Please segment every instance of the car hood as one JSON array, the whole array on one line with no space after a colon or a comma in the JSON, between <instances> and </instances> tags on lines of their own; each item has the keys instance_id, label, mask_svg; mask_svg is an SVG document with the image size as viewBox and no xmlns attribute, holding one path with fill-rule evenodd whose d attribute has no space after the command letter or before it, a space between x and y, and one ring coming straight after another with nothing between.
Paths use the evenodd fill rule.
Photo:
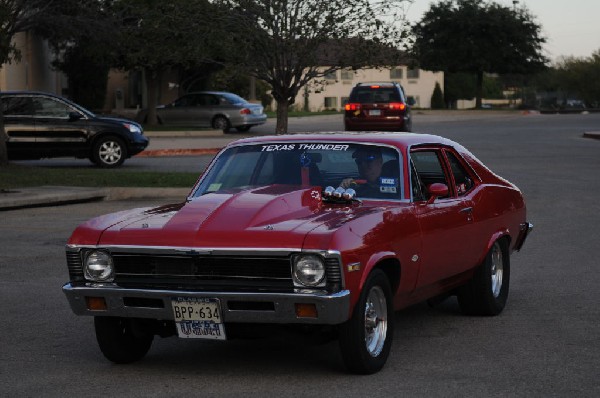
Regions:
<instances>
[{"instance_id":1,"label":"car hood","mask_svg":"<svg viewBox=\"0 0 600 398\"><path fill-rule=\"evenodd\" d=\"M232 193L210 193L183 203L153 208L138 209L107 215L91 220L77 228L70 240L69 244L169 247L244 248L302 248L306 235L319 226L319 234L331 233L341 226L358 217L375 211L373 206L354 204L327 204L322 201L320 188L294 189L287 186L272 186Z\"/></svg>"},{"instance_id":2,"label":"car hood","mask_svg":"<svg viewBox=\"0 0 600 398\"><path fill-rule=\"evenodd\" d=\"M134 121L127 119L123 118L113 117L99 116L97 115L95 116L96 120L97 120L114 124L120 124L122 125L124 123L133 124L141 128L140 124Z\"/></svg>"}]
</instances>

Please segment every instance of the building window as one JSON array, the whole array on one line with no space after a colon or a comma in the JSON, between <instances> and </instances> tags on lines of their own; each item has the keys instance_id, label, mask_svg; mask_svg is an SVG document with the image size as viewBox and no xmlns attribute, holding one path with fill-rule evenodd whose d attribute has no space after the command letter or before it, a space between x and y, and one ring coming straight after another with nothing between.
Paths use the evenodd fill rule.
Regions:
<instances>
[{"instance_id":1,"label":"building window","mask_svg":"<svg viewBox=\"0 0 600 398\"><path fill-rule=\"evenodd\" d=\"M324 100L324 107L327 109L337 109L337 97L325 97Z\"/></svg>"},{"instance_id":2,"label":"building window","mask_svg":"<svg viewBox=\"0 0 600 398\"><path fill-rule=\"evenodd\" d=\"M324 76L326 80L337 80L337 71L331 71Z\"/></svg>"},{"instance_id":3,"label":"building window","mask_svg":"<svg viewBox=\"0 0 600 398\"><path fill-rule=\"evenodd\" d=\"M353 80L354 74L355 73L351 70L341 70L341 79L344 81L349 81Z\"/></svg>"},{"instance_id":4,"label":"building window","mask_svg":"<svg viewBox=\"0 0 600 398\"><path fill-rule=\"evenodd\" d=\"M402 79L403 77L403 69L399 68L393 68L391 69L390 70L390 78L391 80L395 80Z\"/></svg>"},{"instance_id":5,"label":"building window","mask_svg":"<svg viewBox=\"0 0 600 398\"><path fill-rule=\"evenodd\" d=\"M408 68L407 73L407 78L410 79L418 79L419 77L419 69L417 68Z\"/></svg>"}]
</instances>

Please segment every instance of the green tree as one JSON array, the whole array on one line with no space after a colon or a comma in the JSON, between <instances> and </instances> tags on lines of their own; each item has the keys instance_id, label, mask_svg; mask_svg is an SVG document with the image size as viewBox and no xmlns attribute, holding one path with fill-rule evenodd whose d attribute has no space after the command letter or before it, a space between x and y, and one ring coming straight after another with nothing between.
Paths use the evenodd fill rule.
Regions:
<instances>
[{"instance_id":1,"label":"green tree","mask_svg":"<svg viewBox=\"0 0 600 398\"><path fill-rule=\"evenodd\" d=\"M431 108L434 109L444 109L445 107L444 94L443 96L442 90L439 83L436 82L436 83L431 99Z\"/></svg>"},{"instance_id":2,"label":"green tree","mask_svg":"<svg viewBox=\"0 0 600 398\"><path fill-rule=\"evenodd\" d=\"M309 82L343 68L357 68L367 66L395 65L401 54L394 49L405 36L395 23L402 19L401 5L405 0L378 1L374 0L216 0L233 11L230 28L238 44L232 61L249 74L271 85L271 93L277 104L277 117L276 134L287 133L288 111L302 88Z\"/></svg>"},{"instance_id":3,"label":"green tree","mask_svg":"<svg viewBox=\"0 0 600 398\"><path fill-rule=\"evenodd\" d=\"M13 42L14 36L18 33L34 29L42 20L48 17L49 13L55 5L55 1L51 0L0 0L0 66L8 62L19 60L21 55L19 50L15 46ZM4 129L3 115L0 109L0 166L4 166L8 164L8 156L6 146L7 136Z\"/></svg>"},{"instance_id":4,"label":"green tree","mask_svg":"<svg viewBox=\"0 0 600 398\"><path fill-rule=\"evenodd\" d=\"M112 0L97 0L90 2L83 2L79 0L56 0L51 12L51 17L45 18L35 27L36 34L46 38L57 56L52 65L66 75L68 79L68 96L76 102L92 109L101 107L104 103L109 69L114 62L113 51L114 45L113 40L118 21L108 11L107 7Z\"/></svg>"},{"instance_id":5,"label":"green tree","mask_svg":"<svg viewBox=\"0 0 600 398\"><path fill-rule=\"evenodd\" d=\"M111 10L121 22L113 43L118 51L118 61L116 65L128 70L141 70L144 74L148 97L148 109L147 120L148 124L157 124L156 112L158 85L165 72L172 69L192 69L204 63L224 63L219 56L220 52L233 46L227 34L222 30L225 12L209 0L115 0Z\"/></svg>"},{"instance_id":6,"label":"green tree","mask_svg":"<svg viewBox=\"0 0 600 398\"><path fill-rule=\"evenodd\" d=\"M484 73L534 73L543 69L548 61L541 51L546 39L541 34L541 27L525 7L509 8L490 1L470 0L443 0L432 5L419 22L413 26L414 43L413 48L414 54L423 69L470 73L476 75L476 107L480 109L483 92Z\"/></svg>"}]
</instances>

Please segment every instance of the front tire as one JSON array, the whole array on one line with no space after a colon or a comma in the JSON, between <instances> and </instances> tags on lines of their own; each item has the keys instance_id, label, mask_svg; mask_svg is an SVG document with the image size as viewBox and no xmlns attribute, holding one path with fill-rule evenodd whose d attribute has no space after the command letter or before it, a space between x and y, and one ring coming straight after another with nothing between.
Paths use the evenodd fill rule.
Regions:
<instances>
[{"instance_id":1,"label":"front tire","mask_svg":"<svg viewBox=\"0 0 600 398\"><path fill-rule=\"evenodd\" d=\"M94 145L92 150L92 154L91 158L93 162L100 167L107 168L111 168L120 166L123 163L127 156L127 149L123 140L117 137L110 136L106 136L98 139Z\"/></svg>"},{"instance_id":2,"label":"front tire","mask_svg":"<svg viewBox=\"0 0 600 398\"><path fill-rule=\"evenodd\" d=\"M468 315L495 316L501 313L505 306L508 297L510 276L510 262L506 240L497 240L493 245L487 254L483 262L477 269L472 279L458 290L457 298L462 312Z\"/></svg>"},{"instance_id":3,"label":"front tire","mask_svg":"<svg viewBox=\"0 0 600 398\"><path fill-rule=\"evenodd\" d=\"M391 287L388 278L382 270L375 269L368 277L355 308L351 319L341 325L339 341L342 355L345 365L350 372L361 374L371 374L380 370L386 362L389 354L393 337L394 322Z\"/></svg>"},{"instance_id":4,"label":"front tire","mask_svg":"<svg viewBox=\"0 0 600 398\"><path fill-rule=\"evenodd\" d=\"M95 316L94 321L97 341L101 351L108 360L120 364L124 364L134 362L144 357L150 348L153 340L153 335L143 330L138 322L134 319L115 317L103 317Z\"/></svg>"}]
</instances>

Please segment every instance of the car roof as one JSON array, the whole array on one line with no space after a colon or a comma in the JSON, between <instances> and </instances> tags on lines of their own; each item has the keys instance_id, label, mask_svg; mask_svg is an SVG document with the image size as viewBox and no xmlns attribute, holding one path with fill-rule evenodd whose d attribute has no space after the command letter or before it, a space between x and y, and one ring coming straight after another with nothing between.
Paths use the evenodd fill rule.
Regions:
<instances>
[{"instance_id":1,"label":"car roof","mask_svg":"<svg viewBox=\"0 0 600 398\"><path fill-rule=\"evenodd\" d=\"M1 90L0 95L40 95L60 98L60 96L51 93L38 91L18 90L8 90L6 91L2 91Z\"/></svg>"},{"instance_id":2,"label":"car roof","mask_svg":"<svg viewBox=\"0 0 600 398\"><path fill-rule=\"evenodd\" d=\"M259 136L241 139L230 143L228 146L247 144L274 143L278 142L282 143L304 141L334 142L363 143L389 145L404 149L417 145L439 145L452 146L456 148L462 147L459 144L443 137L435 135L427 134L388 132L321 132L317 133L298 133L282 135Z\"/></svg>"}]
</instances>

